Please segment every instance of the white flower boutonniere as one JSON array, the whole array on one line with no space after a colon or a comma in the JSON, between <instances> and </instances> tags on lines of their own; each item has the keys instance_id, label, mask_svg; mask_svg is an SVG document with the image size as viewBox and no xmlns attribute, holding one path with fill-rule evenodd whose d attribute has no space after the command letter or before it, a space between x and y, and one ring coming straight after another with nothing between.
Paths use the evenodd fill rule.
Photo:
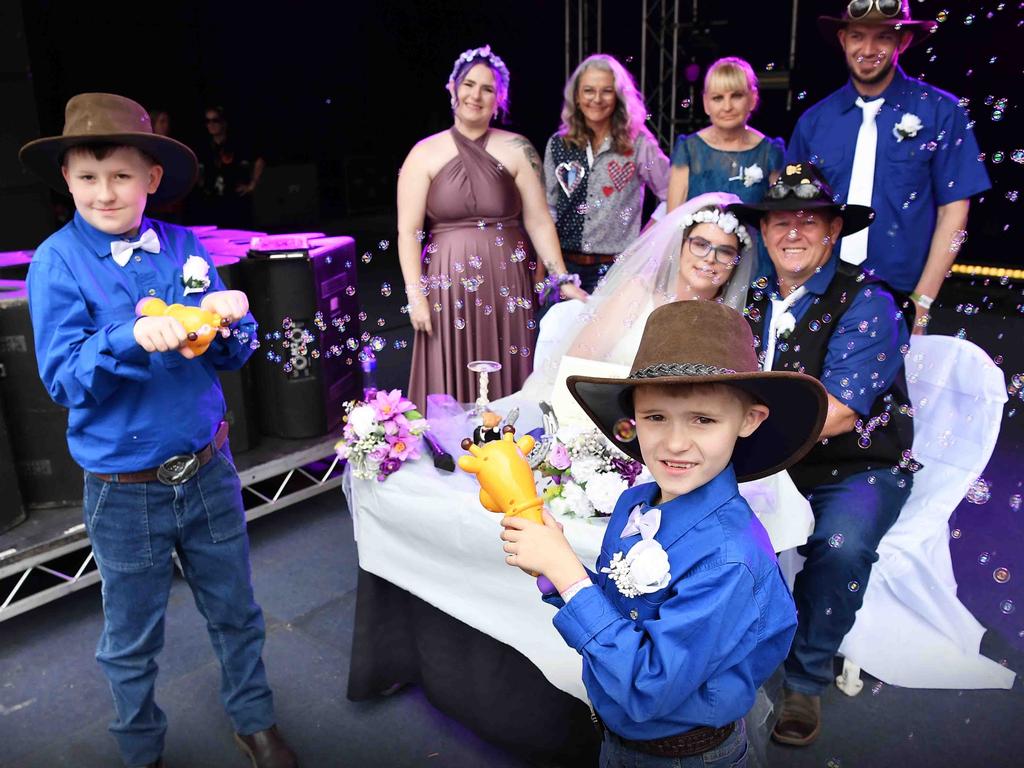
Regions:
<instances>
[{"instance_id":1,"label":"white flower boutonniere","mask_svg":"<svg viewBox=\"0 0 1024 768\"><path fill-rule=\"evenodd\" d=\"M183 266L182 275L182 279L185 289L184 294L197 293L203 292L210 286L211 282L209 276L209 263L201 257L190 254Z\"/></svg>"},{"instance_id":2,"label":"white flower boutonniere","mask_svg":"<svg viewBox=\"0 0 1024 768\"><path fill-rule=\"evenodd\" d=\"M607 567L601 569L616 585L620 593L630 599L642 594L649 594L664 588L669 584L671 577L669 560L666 552L657 541L652 538L642 540L634 545L624 557L622 551L615 554Z\"/></svg>"},{"instance_id":3,"label":"white flower boutonniere","mask_svg":"<svg viewBox=\"0 0 1024 768\"><path fill-rule=\"evenodd\" d=\"M748 188L762 181L764 177L763 170L756 164L742 169L743 179L744 186Z\"/></svg>"},{"instance_id":4,"label":"white flower boutonniere","mask_svg":"<svg viewBox=\"0 0 1024 768\"><path fill-rule=\"evenodd\" d=\"M911 113L904 113L901 119L893 128L893 134L897 141L900 142L907 138L914 138L923 127L922 121L915 115Z\"/></svg>"},{"instance_id":5,"label":"white flower boutonniere","mask_svg":"<svg viewBox=\"0 0 1024 768\"><path fill-rule=\"evenodd\" d=\"M777 328L777 338L786 339L795 330L796 326L795 316L789 311L787 311L779 317Z\"/></svg>"}]
</instances>

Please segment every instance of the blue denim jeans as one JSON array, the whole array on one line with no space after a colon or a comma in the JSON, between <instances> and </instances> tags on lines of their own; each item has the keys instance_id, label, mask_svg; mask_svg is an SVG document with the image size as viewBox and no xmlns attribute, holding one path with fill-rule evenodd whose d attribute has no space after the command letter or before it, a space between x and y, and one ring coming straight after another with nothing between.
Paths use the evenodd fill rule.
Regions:
<instances>
[{"instance_id":1,"label":"blue denim jeans","mask_svg":"<svg viewBox=\"0 0 1024 768\"><path fill-rule=\"evenodd\" d=\"M819 486L808 496L815 519L814 532L806 544L797 551L807 559L794 583L794 597L798 613L798 626L785 667L785 687L807 695L820 695L834 679L833 660L862 603L872 566L878 560L877 547L882 537L896 520L912 488L912 477L903 473L895 476L885 469L852 475L840 482Z\"/></svg>"},{"instance_id":2,"label":"blue denim jeans","mask_svg":"<svg viewBox=\"0 0 1024 768\"><path fill-rule=\"evenodd\" d=\"M237 733L250 734L275 724L272 698L261 657L265 633L262 611L255 601L250 581L249 554L240 484L226 445L184 485L166 486L158 482L127 484L103 481L89 473L85 473L84 508L85 523L102 580L104 627L95 655L111 686L117 717L110 726L127 766L138 766L157 760L163 752L166 718L154 699L158 655L164 643L164 619L173 573L172 552L176 550L197 606L207 622L207 628L222 669L221 699Z\"/></svg>"},{"instance_id":3,"label":"blue denim jeans","mask_svg":"<svg viewBox=\"0 0 1024 768\"><path fill-rule=\"evenodd\" d=\"M726 740L718 746L701 754L687 757L668 757L656 756L636 751L624 744L620 738L606 729L601 747L599 763L600 768L745 768L747 764L747 740L744 720L739 719L737 726Z\"/></svg>"}]
</instances>

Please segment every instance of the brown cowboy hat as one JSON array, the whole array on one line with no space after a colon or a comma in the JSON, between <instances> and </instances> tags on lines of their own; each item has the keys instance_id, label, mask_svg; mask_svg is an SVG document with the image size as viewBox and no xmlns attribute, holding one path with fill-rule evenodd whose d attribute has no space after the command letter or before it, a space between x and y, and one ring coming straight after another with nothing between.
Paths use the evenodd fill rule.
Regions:
<instances>
[{"instance_id":1,"label":"brown cowboy hat","mask_svg":"<svg viewBox=\"0 0 1024 768\"><path fill-rule=\"evenodd\" d=\"M649 317L628 379L569 376L566 384L576 400L603 433L624 453L643 462L637 438L625 442L616 436L616 424L633 416L627 393L635 387L654 384L726 383L743 389L769 408L770 414L752 435L738 439L731 459L739 482L758 479L782 470L800 460L816 443L826 418L827 402L825 388L813 377L795 372L761 372L749 323L738 313L723 303L701 300L671 302L654 310Z\"/></svg>"},{"instance_id":2,"label":"brown cowboy hat","mask_svg":"<svg viewBox=\"0 0 1024 768\"><path fill-rule=\"evenodd\" d=\"M190 190L198 175L198 163L195 155L189 147L171 138L154 134L148 112L135 101L118 95L103 93L83 93L72 97L66 105L64 130L61 136L40 138L25 144L18 153L23 165L59 192L68 193L67 185L61 172L61 162L66 151L75 146L90 143L110 143L135 147L153 157L163 168L164 174L158 190L149 197L155 203L172 202L181 198Z\"/></svg>"},{"instance_id":3,"label":"brown cowboy hat","mask_svg":"<svg viewBox=\"0 0 1024 768\"><path fill-rule=\"evenodd\" d=\"M786 164L777 181L768 188L765 196L760 203L736 203L728 206L727 210L733 213L745 224L757 229L764 214L773 211L783 211L828 209L843 219L842 236L847 236L865 228L873 221L875 213L871 207L857 204L842 204L835 202L836 197L820 170L809 162Z\"/></svg>"},{"instance_id":4,"label":"brown cowboy hat","mask_svg":"<svg viewBox=\"0 0 1024 768\"><path fill-rule=\"evenodd\" d=\"M848 3L841 17L819 16L817 22L820 33L829 41L839 47L837 32L851 23L891 26L898 30L909 32L913 35L908 47L916 45L930 36L938 28L938 22L934 20L912 20L908 0L854 0ZM859 11L863 14L859 16L851 15L851 6L855 13Z\"/></svg>"}]
</instances>

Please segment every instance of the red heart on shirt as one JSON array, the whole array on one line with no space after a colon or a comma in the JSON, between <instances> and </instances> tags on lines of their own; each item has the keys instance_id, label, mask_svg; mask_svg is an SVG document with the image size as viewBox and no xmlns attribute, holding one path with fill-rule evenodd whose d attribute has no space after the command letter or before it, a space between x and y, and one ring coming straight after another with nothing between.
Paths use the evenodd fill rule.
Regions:
<instances>
[{"instance_id":1,"label":"red heart on shirt","mask_svg":"<svg viewBox=\"0 0 1024 768\"><path fill-rule=\"evenodd\" d=\"M603 186L602 191L606 197L611 195L615 191L614 187L610 186Z\"/></svg>"},{"instance_id":2,"label":"red heart on shirt","mask_svg":"<svg viewBox=\"0 0 1024 768\"><path fill-rule=\"evenodd\" d=\"M610 160L607 167L608 175L616 190L621 191L627 184L634 175L636 171L636 164L631 161L620 165L616 160Z\"/></svg>"}]
</instances>

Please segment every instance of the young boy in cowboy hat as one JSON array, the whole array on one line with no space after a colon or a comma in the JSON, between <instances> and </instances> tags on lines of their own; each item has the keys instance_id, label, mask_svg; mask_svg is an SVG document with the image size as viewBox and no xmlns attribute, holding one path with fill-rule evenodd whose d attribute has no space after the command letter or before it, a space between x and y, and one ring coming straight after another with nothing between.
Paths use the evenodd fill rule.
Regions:
<instances>
[{"instance_id":1,"label":"young boy in cowboy hat","mask_svg":"<svg viewBox=\"0 0 1024 768\"><path fill-rule=\"evenodd\" d=\"M224 402L216 371L241 367L249 356L256 329L244 292L226 291L203 247L190 231L144 217L147 202L171 202L185 195L195 180L197 167L193 151L173 139L153 134L148 113L134 101L111 94L85 93L67 103L63 135L33 141L21 148L21 162L55 188L72 196L76 211L73 220L38 246L28 274L28 291L40 375L53 400L69 409L68 444L73 457L85 469L84 520L103 583L104 630L95 655L111 685L117 716L111 727L127 766L161 766L167 719L154 700L156 658L163 645L164 616L173 573L171 554L176 551L222 665L222 700L234 726L236 742L257 767L296 766L295 758L276 730L272 698L260 655L266 630L250 584L244 508L227 441ZM169 304L199 305L231 323L200 358L188 348L186 330L172 317L136 317L136 303L154 295Z\"/></svg>"},{"instance_id":2,"label":"young boy in cowboy hat","mask_svg":"<svg viewBox=\"0 0 1024 768\"><path fill-rule=\"evenodd\" d=\"M593 706L603 724L602 765L639 765L646 755L678 758L701 755L731 766L744 757L747 745L743 718L754 703L756 691L787 654L796 621L792 599L778 567L768 536L738 491L737 482L756 479L784 469L813 446L825 416L825 392L816 380L795 372L761 373L749 327L740 315L725 305L700 300L667 303L650 314L628 379L611 379L571 376L566 385L596 425L628 455L645 463L656 481L623 491L609 520L595 574L584 569L556 523L546 512L544 526L515 517L504 518L502 537L509 564L546 575L560 594L549 600L559 608L553 625L583 657L583 679Z\"/></svg>"},{"instance_id":3,"label":"young boy in cowboy hat","mask_svg":"<svg viewBox=\"0 0 1024 768\"><path fill-rule=\"evenodd\" d=\"M819 32L842 51L849 73L849 82L801 114L787 148L787 161L793 164L813 157L842 201L871 206L875 212L874 226L853 236L845 230L837 248L840 258L880 277L895 291L898 304L905 304L916 333L923 333L929 320L928 310L939 291L963 241L971 198L991 187L968 114L955 96L906 74L898 63L905 50L930 38L939 25L935 20L912 19L909 0L850 0L841 15L818 17Z\"/></svg>"},{"instance_id":4,"label":"young boy in cowboy hat","mask_svg":"<svg viewBox=\"0 0 1024 768\"><path fill-rule=\"evenodd\" d=\"M913 429L903 361L910 334L891 291L884 283L835 258L832 251L839 236L874 228L871 207L840 203L820 171L807 162L788 165L759 204L733 204L728 209L749 226L759 225L773 268L770 278L758 279L746 313L766 370L799 371L820 379L828 394L828 415L820 435L821 442L788 470L796 486L809 499L815 520L814 534L798 551L807 558L793 588L800 623L785 664L785 695L782 711L771 736L778 742L801 747L813 743L821 729L821 694L833 679L833 660L864 599L864 593L882 536L893 525L910 493L917 464L912 458Z\"/></svg>"}]
</instances>

